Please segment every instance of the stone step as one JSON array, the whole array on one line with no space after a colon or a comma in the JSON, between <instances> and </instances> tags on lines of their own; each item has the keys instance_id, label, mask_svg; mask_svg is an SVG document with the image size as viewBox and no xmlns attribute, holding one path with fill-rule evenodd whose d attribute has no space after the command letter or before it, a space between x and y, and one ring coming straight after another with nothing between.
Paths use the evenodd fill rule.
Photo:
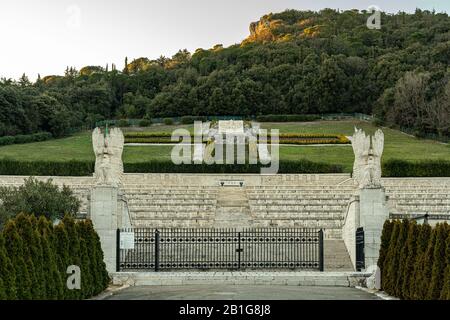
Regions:
<instances>
[{"instance_id":1,"label":"stone step","mask_svg":"<svg viewBox=\"0 0 450 320\"><path fill-rule=\"evenodd\" d=\"M335 270L344 271L354 271L354 269L349 255L343 240L324 240L324 267L325 271L337 271Z\"/></svg>"},{"instance_id":2,"label":"stone step","mask_svg":"<svg viewBox=\"0 0 450 320\"><path fill-rule=\"evenodd\" d=\"M233 272L232 271L202 272L120 272L112 274L112 281L114 285L147 286L155 285L162 286L185 285L213 285L218 284L241 285L281 285L304 286L331 286L352 287L363 284L371 274L366 273L346 272L329 272L307 271L269 271L255 271Z\"/></svg>"}]
</instances>

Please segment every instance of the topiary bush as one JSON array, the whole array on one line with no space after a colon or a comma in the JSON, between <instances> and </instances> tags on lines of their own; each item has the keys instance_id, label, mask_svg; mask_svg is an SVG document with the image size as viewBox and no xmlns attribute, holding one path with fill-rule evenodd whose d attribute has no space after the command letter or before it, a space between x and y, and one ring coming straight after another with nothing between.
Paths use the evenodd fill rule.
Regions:
<instances>
[{"instance_id":1,"label":"topiary bush","mask_svg":"<svg viewBox=\"0 0 450 320\"><path fill-rule=\"evenodd\" d=\"M52 138L53 137L51 133L47 132L41 132L37 133L28 135L24 135L6 136L0 137L0 146L16 144L22 144L27 143L38 142L48 140Z\"/></svg>"},{"instance_id":2,"label":"topiary bush","mask_svg":"<svg viewBox=\"0 0 450 320\"><path fill-rule=\"evenodd\" d=\"M139 124L139 127L150 127L152 125L152 121L149 119L141 119L138 124Z\"/></svg>"},{"instance_id":3,"label":"topiary bush","mask_svg":"<svg viewBox=\"0 0 450 320\"><path fill-rule=\"evenodd\" d=\"M125 127L129 127L130 125L129 121L125 119L121 119L119 120L114 124L118 127L122 127L121 128Z\"/></svg>"},{"instance_id":4,"label":"topiary bush","mask_svg":"<svg viewBox=\"0 0 450 320\"><path fill-rule=\"evenodd\" d=\"M164 124L167 125L172 125L174 124L174 120L171 118L164 118L163 121Z\"/></svg>"}]
</instances>

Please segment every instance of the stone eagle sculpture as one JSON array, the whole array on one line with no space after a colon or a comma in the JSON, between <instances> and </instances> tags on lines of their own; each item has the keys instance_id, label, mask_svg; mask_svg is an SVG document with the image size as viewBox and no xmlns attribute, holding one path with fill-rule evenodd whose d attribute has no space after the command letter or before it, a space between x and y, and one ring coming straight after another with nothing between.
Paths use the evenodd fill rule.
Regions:
<instances>
[{"instance_id":1,"label":"stone eagle sculpture","mask_svg":"<svg viewBox=\"0 0 450 320\"><path fill-rule=\"evenodd\" d=\"M376 131L375 135L373 136L366 135L362 129L355 128L355 134L351 137L352 147L355 155L355 159L353 169L353 177L359 188L376 188L381 187L381 159L384 147L384 134L380 129Z\"/></svg>"},{"instance_id":2,"label":"stone eagle sculpture","mask_svg":"<svg viewBox=\"0 0 450 320\"><path fill-rule=\"evenodd\" d=\"M122 156L124 145L124 136L122 132L119 128L114 128L110 130L106 129L104 133L102 132L100 128L96 128L92 134L92 140L94 152L96 157L94 177L96 185L102 185L119 186L121 183L121 177L123 173L123 167Z\"/></svg>"}]
</instances>

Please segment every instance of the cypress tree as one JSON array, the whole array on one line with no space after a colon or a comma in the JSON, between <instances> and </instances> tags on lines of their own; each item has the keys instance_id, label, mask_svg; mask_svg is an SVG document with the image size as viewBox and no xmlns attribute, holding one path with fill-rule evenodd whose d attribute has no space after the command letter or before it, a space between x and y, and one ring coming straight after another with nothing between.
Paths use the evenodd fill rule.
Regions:
<instances>
[{"instance_id":1,"label":"cypress tree","mask_svg":"<svg viewBox=\"0 0 450 320\"><path fill-rule=\"evenodd\" d=\"M414 270L414 264L416 260L417 245L418 241L419 231L419 227L416 222L412 222L409 227L407 240L406 245L407 256L405 264L403 268L403 280L401 288L401 298L406 299L411 299L412 297L410 290L410 285L412 278Z\"/></svg>"},{"instance_id":2,"label":"cypress tree","mask_svg":"<svg viewBox=\"0 0 450 320\"><path fill-rule=\"evenodd\" d=\"M393 224L390 220L386 220L384 224L381 239L381 243L380 247L379 258L377 264L381 271L383 268L384 263L389 247L390 239L392 234Z\"/></svg>"},{"instance_id":3,"label":"cypress tree","mask_svg":"<svg viewBox=\"0 0 450 320\"><path fill-rule=\"evenodd\" d=\"M87 298L92 296L94 294L95 284L93 280L93 266L91 262L90 251L93 251L88 246L89 240L89 236L86 232L85 223L83 222L77 222L76 225L77 233L79 237L80 244L81 264L81 272L82 276L81 281L81 286L83 298Z\"/></svg>"},{"instance_id":4,"label":"cypress tree","mask_svg":"<svg viewBox=\"0 0 450 320\"><path fill-rule=\"evenodd\" d=\"M3 281L0 276L0 300L5 300L7 299L5 285L4 287Z\"/></svg>"},{"instance_id":5,"label":"cypress tree","mask_svg":"<svg viewBox=\"0 0 450 320\"><path fill-rule=\"evenodd\" d=\"M435 244L433 252L432 269L431 274L431 279L428 290L427 299L431 300L435 300L439 299L443 286L444 274L447 262L445 260L445 256L447 232L447 224L438 224L436 227L436 237Z\"/></svg>"},{"instance_id":6,"label":"cypress tree","mask_svg":"<svg viewBox=\"0 0 450 320\"><path fill-rule=\"evenodd\" d=\"M2 233L0 233L0 277L2 281L4 287L5 295L5 299L13 300L16 299L16 280L15 267L12 263L7 253L5 245L5 241Z\"/></svg>"},{"instance_id":7,"label":"cypress tree","mask_svg":"<svg viewBox=\"0 0 450 320\"><path fill-rule=\"evenodd\" d=\"M98 282L97 291L95 294L101 293L105 289L106 289L110 281L110 279L104 262L104 258L103 251L101 245L100 239L93 226L92 221L88 220L86 223L93 242L93 248L92 248L95 252L96 269L98 273Z\"/></svg>"},{"instance_id":8,"label":"cypress tree","mask_svg":"<svg viewBox=\"0 0 450 320\"><path fill-rule=\"evenodd\" d=\"M45 280L45 295L47 299L54 300L63 297L63 285L61 280L61 276L58 270L56 255L56 251L52 244L52 226L50 222L42 215L37 222L37 231L40 236L40 238L42 249L42 253L44 262L43 267L43 271Z\"/></svg>"},{"instance_id":9,"label":"cypress tree","mask_svg":"<svg viewBox=\"0 0 450 320\"><path fill-rule=\"evenodd\" d=\"M43 281L40 281L41 275L37 259L39 249L38 246L39 245L37 240L35 237L35 233L29 215L22 213L17 216L15 220L18 232L24 244L23 251L23 257L25 261L30 277L32 284L30 291L32 299L42 299L42 287Z\"/></svg>"},{"instance_id":10,"label":"cypress tree","mask_svg":"<svg viewBox=\"0 0 450 320\"><path fill-rule=\"evenodd\" d=\"M24 243L17 230L16 224L13 220L9 220L5 226L3 233L4 233L6 251L11 260L12 266L13 264L15 268L16 278L16 294L17 299L24 300L28 300L32 299L32 295L31 291L32 281L27 267L28 267L24 258Z\"/></svg>"},{"instance_id":11,"label":"cypress tree","mask_svg":"<svg viewBox=\"0 0 450 320\"><path fill-rule=\"evenodd\" d=\"M410 292L411 299L417 300L421 297L419 295L421 283L421 279L423 267L423 259L427 249L431 234L431 228L428 224L420 225L419 231L419 235L417 243L416 258L414 263L414 267L413 276L410 283L410 288L409 292Z\"/></svg>"},{"instance_id":12,"label":"cypress tree","mask_svg":"<svg viewBox=\"0 0 450 320\"><path fill-rule=\"evenodd\" d=\"M61 279L62 285L62 299L73 299L72 295L70 290L68 290L66 284L67 276L66 272L67 268L70 264L69 251L69 242L67 233L64 224L61 222L56 226L54 228L53 247L55 248L58 270Z\"/></svg>"},{"instance_id":13,"label":"cypress tree","mask_svg":"<svg viewBox=\"0 0 450 320\"><path fill-rule=\"evenodd\" d=\"M448 224L447 226L447 233L448 235L446 241L446 251L445 256L446 266L444 274L444 279L443 284L444 282L443 288L440 295L440 299L443 300L450 300L450 227Z\"/></svg>"},{"instance_id":14,"label":"cypress tree","mask_svg":"<svg viewBox=\"0 0 450 320\"><path fill-rule=\"evenodd\" d=\"M382 274L382 286L383 290L389 294L393 295L393 289L395 285L396 273L398 266L397 262L398 258L396 250L396 246L401 226L400 222L396 220L393 223L393 227L388 250L384 263L383 268L384 272Z\"/></svg>"},{"instance_id":15,"label":"cypress tree","mask_svg":"<svg viewBox=\"0 0 450 320\"><path fill-rule=\"evenodd\" d=\"M67 215L63 218L62 222L66 230L67 235L68 239L69 250L68 259L69 259L66 268L71 265L79 266L81 271L82 262L81 264L80 241L75 224L75 222L73 218ZM82 295L81 294L81 290L74 289L76 290L68 290L70 299L80 299ZM82 280L85 274L81 273L81 278ZM66 273L66 280L68 276Z\"/></svg>"},{"instance_id":16,"label":"cypress tree","mask_svg":"<svg viewBox=\"0 0 450 320\"><path fill-rule=\"evenodd\" d=\"M422 256L420 263L420 272L418 275L418 285L416 289L419 300L423 300L427 298L428 294L429 285L431 280L431 276L433 261L434 253L434 249L436 241L437 235L437 230L435 227L431 232L430 239L428 242L427 248Z\"/></svg>"},{"instance_id":17,"label":"cypress tree","mask_svg":"<svg viewBox=\"0 0 450 320\"><path fill-rule=\"evenodd\" d=\"M408 249L406 244L407 242L407 238L410 224L409 220L402 221L399 236L397 240L396 248L396 252L398 256L398 263L396 271L394 294L396 297L403 298L402 293L402 288L404 272L405 267L408 254Z\"/></svg>"}]
</instances>

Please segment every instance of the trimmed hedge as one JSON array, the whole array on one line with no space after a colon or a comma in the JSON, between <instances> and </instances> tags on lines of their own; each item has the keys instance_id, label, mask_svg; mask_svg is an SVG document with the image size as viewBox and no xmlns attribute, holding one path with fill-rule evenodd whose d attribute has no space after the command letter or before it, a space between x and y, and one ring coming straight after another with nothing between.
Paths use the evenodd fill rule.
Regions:
<instances>
[{"instance_id":1,"label":"trimmed hedge","mask_svg":"<svg viewBox=\"0 0 450 320\"><path fill-rule=\"evenodd\" d=\"M244 174L249 173L260 173L262 165L254 165L248 164L242 165L214 164L216 165L199 164L188 164L174 165L170 160L160 161L162 160L137 163L125 163L124 165L126 173L240 173ZM280 161L279 173L342 173L343 169L341 165L312 162L305 160L300 160L296 161Z\"/></svg>"},{"instance_id":2,"label":"trimmed hedge","mask_svg":"<svg viewBox=\"0 0 450 320\"><path fill-rule=\"evenodd\" d=\"M279 144L311 145L309 144L349 144L350 142L348 138L344 135L330 134L296 134L288 133L279 135ZM127 132L125 135L125 143L171 143L175 144L179 141L171 141L171 133L165 132ZM190 138L194 139L194 135L192 133ZM270 135L268 137L270 142Z\"/></svg>"},{"instance_id":3,"label":"trimmed hedge","mask_svg":"<svg viewBox=\"0 0 450 320\"><path fill-rule=\"evenodd\" d=\"M420 161L414 162L402 160L395 160L389 160L382 163L382 168L383 176L388 177L450 177L450 161L440 160Z\"/></svg>"},{"instance_id":4,"label":"trimmed hedge","mask_svg":"<svg viewBox=\"0 0 450 320\"><path fill-rule=\"evenodd\" d=\"M20 214L13 220L9 220L5 227L0 233L0 298L11 300L28 300L85 299L101 293L108 285L110 280L103 259L103 253L98 236L89 220L77 222L72 218L66 216L56 227L42 215L39 219L32 215ZM70 265L80 266L81 272L81 290L68 290L66 282L69 275L65 273Z\"/></svg>"},{"instance_id":5,"label":"trimmed hedge","mask_svg":"<svg viewBox=\"0 0 450 320\"><path fill-rule=\"evenodd\" d=\"M18 161L5 158L0 160L0 175L18 175L41 176L90 176L94 173L95 161L70 161L64 162L42 161ZM185 172L194 173L255 173L260 172L259 165L186 165L176 166L169 160L151 160L153 161L138 163L125 163L125 172L134 173L140 172L143 173L181 173ZM426 163L412 163L400 160L390 160L383 163L383 177L450 177L450 162L442 161L430 161L430 164ZM280 169L279 173L343 173L343 167L338 164L334 164L318 163L305 160L280 160Z\"/></svg>"},{"instance_id":6,"label":"trimmed hedge","mask_svg":"<svg viewBox=\"0 0 450 320\"><path fill-rule=\"evenodd\" d=\"M138 124L140 128L141 127L150 127L152 125L152 121L149 119L143 119L141 120L140 120Z\"/></svg>"},{"instance_id":7,"label":"trimmed hedge","mask_svg":"<svg viewBox=\"0 0 450 320\"><path fill-rule=\"evenodd\" d=\"M174 120L171 118L164 118L163 121L164 124L167 125L172 125L174 124Z\"/></svg>"},{"instance_id":8,"label":"trimmed hedge","mask_svg":"<svg viewBox=\"0 0 450 320\"><path fill-rule=\"evenodd\" d=\"M438 224L433 228L426 224L420 226L414 221L405 220L401 221L386 221L383 230L378 265L381 270L382 289L390 295L409 300L450 300L450 226L446 223Z\"/></svg>"},{"instance_id":9,"label":"trimmed hedge","mask_svg":"<svg viewBox=\"0 0 450 320\"><path fill-rule=\"evenodd\" d=\"M15 144L21 144L37 142L48 140L52 138L52 134L47 132L39 132L41 133L37 133L28 135L26 135L6 136L0 137L0 146L10 145Z\"/></svg>"},{"instance_id":10,"label":"trimmed hedge","mask_svg":"<svg viewBox=\"0 0 450 320\"><path fill-rule=\"evenodd\" d=\"M205 116L185 116L181 117L181 124L192 124L196 121L200 121L205 122L207 121L207 117Z\"/></svg>"},{"instance_id":11,"label":"trimmed hedge","mask_svg":"<svg viewBox=\"0 0 450 320\"><path fill-rule=\"evenodd\" d=\"M316 115L303 114L297 115L291 115L281 114L277 115L272 114L268 115L265 115L257 116L256 120L259 122L306 122L320 120L322 116Z\"/></svg>"},{"instance_id":12,"label":"trimmed hedge","mask_svg":"<svg viewBox=\"0 0 450 320\"><path fill-rule=\"evenodd\" d=\"M40 176L92 176L95 166L95 161L68 161L64 162L44 161L18 161L5 158L0 160L0 175L17 175Z\"/></svg>"}]
</instances>

